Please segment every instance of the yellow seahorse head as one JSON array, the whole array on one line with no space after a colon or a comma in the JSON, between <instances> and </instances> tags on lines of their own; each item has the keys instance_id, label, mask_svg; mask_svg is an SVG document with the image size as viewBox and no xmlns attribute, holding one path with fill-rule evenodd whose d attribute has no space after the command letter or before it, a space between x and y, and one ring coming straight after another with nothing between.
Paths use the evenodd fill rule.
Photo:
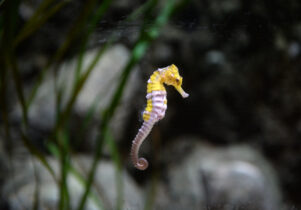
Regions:
<instances>
[{"instance_id":1,"label":"yellow seahorse head","mask_svg":"<svg viewBox=\"0 0 301 210\"><path fill-rule=\"evenodd\" d=\"M182 88L182 78L179 74L178 68L173 64L169 66L168 66L164 73L163 77L162 75L162 80L166 85L170 85L174 86L175 89L181 94L183 98L185 98L189 96Z\"/></svg>"}]
</instances>

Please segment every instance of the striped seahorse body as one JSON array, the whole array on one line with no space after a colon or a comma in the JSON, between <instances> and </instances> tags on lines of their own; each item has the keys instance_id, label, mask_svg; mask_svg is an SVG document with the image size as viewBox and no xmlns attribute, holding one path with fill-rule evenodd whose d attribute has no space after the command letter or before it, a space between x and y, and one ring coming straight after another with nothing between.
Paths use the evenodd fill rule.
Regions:
<instances>
[{"instance_id":1,"label":"striped seahorse body","mask_svg":"<svg viewBox=\"0 0 301 210\"><path fill-rule=\"evenodd\" d=\"M163 84L169 85L173 85L176 89L182 96L184 98L188 97L188 94L184 92L181 86L182 84L182 77L179 75L178 68L173 64L164 68L160 68L153 73L148 81L146 98L147 100L147 105L143 114L143 119L144 121L135 138L132 143L131 154L132 161L134 165L137 169L144 170L148 167L148 163L146 159L138 157L139 148L146 137L147 137L155 123L164 118L167 107L166 90Z\"/></svg>"}]
</instances>

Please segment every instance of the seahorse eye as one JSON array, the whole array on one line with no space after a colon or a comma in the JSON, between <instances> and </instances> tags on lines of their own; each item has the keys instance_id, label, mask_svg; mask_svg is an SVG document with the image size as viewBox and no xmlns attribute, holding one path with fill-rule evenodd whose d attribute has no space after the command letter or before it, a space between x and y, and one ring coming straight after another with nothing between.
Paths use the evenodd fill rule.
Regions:
<instances>
[{"instance_id":1,"label":"seahorse eye","mask_svg":"<svg viewBox=\"0 0 301 210\"><path fill-rule=\"evenodd\" d=\"M176 83L179 84L180 82L180 81L177 77L176 79Z\"/></svg>"}]
</instances>

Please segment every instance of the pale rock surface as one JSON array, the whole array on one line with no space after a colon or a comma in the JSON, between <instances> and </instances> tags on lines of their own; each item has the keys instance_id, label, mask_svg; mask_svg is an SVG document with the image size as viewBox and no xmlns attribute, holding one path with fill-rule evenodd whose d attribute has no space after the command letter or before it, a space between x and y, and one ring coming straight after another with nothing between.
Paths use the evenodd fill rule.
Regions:
<instances>
[{"instance_id":1,"label":"pale rock surface","mask_svg":"<svg viewBox=\"0 0 301 210\"><path fill-rule=\"evenodd\" d=\"M203 143L198 139L182 137L176 140L170 148L163 152L164 156L164 161L168 163L166 190L169 194L169 201L161 202L157 204L162 209L217 209L221 210L234 209L240 209L253 210L257 209L266 210L272 210L281 209L281 198L279 186L273 168L264 158L261 154L251 147L246 145L236 145L225 147L218 147Z\"/></svg>"},{"instance_id":2,"label":"pale rock surface","mask_svg":"<svg viewBox=\"0 0 301 210\"><path fill-rule=\"evenodd\" d=\"M73 113L81 119L87 114L92 106L96 105L96 114L92 117L96 120L99 120L101 111L108 106L115 91L123 70L130 56L129 50L122 45L118 44L111 47L102 55L84 85L77 98L73 107ZM29 109L28 115L30 127L34 130L48 131L54 128L56 117L56 91L62 90L62 103L61 107L63 110L67 102L70 99L75 78L75 74L77 66L78 58L75 58L62 64L59 68L57 75L50 74L46 75L43 82L39 88L36 96ZM111 126L113 130L114 136L118 141L125 130L125 126L128 122L128 118L133 101L133 98L139 86L139 80L137 68L135 68L131 74L128 82L125 88L120 104L112 121ZM84 56L82 64L83 68L82 74L86 71L96 55L99 49L94 49L86 52ZM22 118L21 109L18 104L11 117L17 122L20 122ZM73 122L77 122L75 119Z\"/></svg>"},{"instance_id":3,"label":"pale rock surface","mask_svg":"<svg viewBox=\"0 0 301 210\"><path fill-rule=\"evenodd\" d=\"M11 209L17 210L26 209L33 209L36 186L38 190L38 207L41 209L56 209L59 201L59 189L53 178L43 165L41 165L39 161L28 158L21 160L14 160L12 165L10 168L11 175L6 180L2 193L6 198ZM122 209L141 209L143 206L143 200L141 197L141 191L125 170L117 171L114 165L108 161L101 161L98 166L92 190L93 194L88 198L85 209L89 210L104 209L116 209L116 205L118 197L118 193L121 192ZM75 174L70 172L67 180L70 198L70 206L73 210L77 207L84 189L83 183ZM73 164L78 173L83 175L87 174L91 164L91 158L83 156L79 156L72 159ZM47 159L58 177L59 173L59 163L56 159ZM117 188L117 174L119 174L121 186L121 189Z\"/></svg>"}]
</instances>

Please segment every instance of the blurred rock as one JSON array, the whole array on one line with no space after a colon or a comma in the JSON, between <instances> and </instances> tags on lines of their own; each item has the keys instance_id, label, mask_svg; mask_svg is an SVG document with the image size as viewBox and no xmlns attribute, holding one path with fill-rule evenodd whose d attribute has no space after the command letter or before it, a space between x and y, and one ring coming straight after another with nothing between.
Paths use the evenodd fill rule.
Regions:
<instances>
[{"instance_id":1,"label":"blurred rock","mask_svg":"<svg viewBox=\"0 0 301 210\"><path fill-rule=\"evenodd\" d=\"M84 118L94 105L95 113L92 118L99 121L100 112L109 105L122 73L122 71L128 61L130 54L128 50L123 45L116 45L108 49L99 60L80 92L76 100L71 114L76 117L71 123L77 133L82 126L82 122ZM75 74L77 66L78 58L75 58L61 65L56 77L51 74L46 75L44 81L38 89L38 92L29 110L28 116L31 129L35 131L40 130L45 131L49 131L54 127L56 118L56 99L57 93L54 91L61 91L62 95L60 108L64 110L68 100L70 99L75 79ZM139 83L138 73L136 68L130 76L128 83L124 91L120 105L111 125L112 125L114 136L117 140L122 136L129 116L132 102ZM82 64L84 73L96 55L99 49L87 51ZM15 121L21 122L21 110L19 107L14 114ZM85 133L94 133L91 129ZM36 134L32 133L34 140ZM93 128L93 124L89 127Z\"/></svg>"},{"instance_id":2,"label":"blurred rock","mask_svg":"<svg viewBox=\"0 0 301 210\"><path fill-rule=\"evenodd\" d=\"M11 173L2 189L2 194L7 199L10 209L18 210L21 209L33 209L33 205L36 187L38 191L38 202L37 202L39 209L56 209L60 198L58 187L52 176L50 174L38 161L28 158L21 161L15 159L10 169ZM98 209L100 204L104 209L116 209L116 205L119 191L123 197L121 197L124 209L141 209L143 205L140 191L131 178L130 178L124 170L119 174L121 178L122 187L121 189L117 188L118 179L116 179L117 173L116 168L111 162L101 161L96 172L95 180L93 186L93 196L88 198L85 209L89 210ZM70 198L70 209L76 209L84 189L83 183L75 174L70 172L67 179ZM87 174L91 164L91 158L81 156L73 159L74 166L80 174ZM56 176L60 174L59 168L60 166L58 161L54 159L48 159L49 163L55 171Z\"/></svg>"},{"instance_id":3,"label":"blurred rock","mask_svg":"<svg viewBox=\"0 0 301 210\"><path fill-rule=\"evenodd\" d=\"M280 209L281 199L279 188L275 173L267 161L256 151L250 147L245 145L237 145L226 147L215 147L207 144L201 143L197 139L185 138L181 138L174 142L173 146L164 152L165 155L164 160L168 162L167 177L168 192L171 194L170 201L165 209L199 209L206 208L223 210L224 209L241 209L252 210L250 209L273 210Z\"/></svg>"}]
</instances>

